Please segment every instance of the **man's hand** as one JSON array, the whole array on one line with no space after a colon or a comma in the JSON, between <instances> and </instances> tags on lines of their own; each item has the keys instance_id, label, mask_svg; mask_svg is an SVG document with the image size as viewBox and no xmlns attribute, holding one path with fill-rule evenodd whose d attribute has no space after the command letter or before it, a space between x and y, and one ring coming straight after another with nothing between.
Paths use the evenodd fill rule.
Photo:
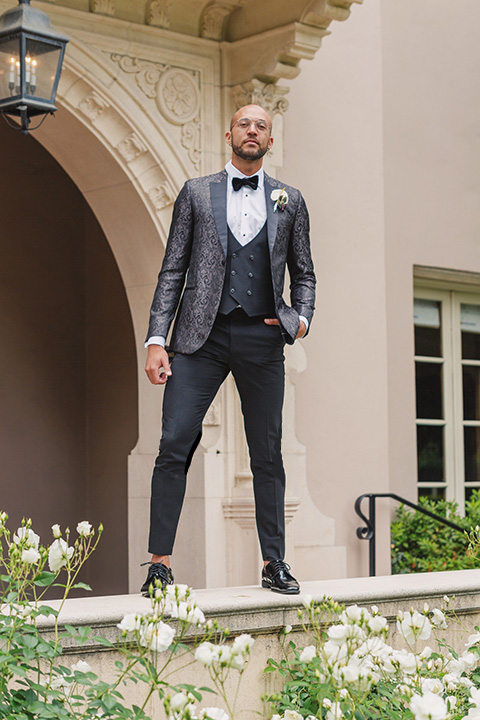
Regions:
<instances>
[{"instance_id":1,"label":"man's hand","mask_svg":"<svg viewBox=\"0 0 480 720\"><path fill-rule=\"evenodd\" d=\"M164 347L160 345L153 344L148 346L145 371L151 383L155 385L165 384L168 378L172 373L169 362L168 354Z\"/></svg>"},{"instance_id":2,"label":"man's hand","mask_svg":"<svg viewBox=\"0 0 480 720\"><path fill-rule=\"evenodd\" d=\"M306 332L306 328L305 324L301 319L300 321L299 328L296 337L296 339L302 338L304 336ZM267 318L269 319L264 319L264 322L268 325L276 325L278 326L280 324L278 319L273 319Z\"/></svg>"}]
</instances>

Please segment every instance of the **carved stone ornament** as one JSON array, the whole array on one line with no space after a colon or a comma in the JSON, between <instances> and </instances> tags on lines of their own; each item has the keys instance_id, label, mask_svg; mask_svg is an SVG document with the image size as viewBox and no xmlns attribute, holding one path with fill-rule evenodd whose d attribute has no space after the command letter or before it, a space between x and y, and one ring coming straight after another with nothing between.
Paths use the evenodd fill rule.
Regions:
<instances>
[{"instance_id":1,"label":"carved stone ornament","mask_svg":"<svg viewBox=\"0 0 480 720\"><path fill-rule=\"evenodd\" d=\"M219 403L213 403L208 409L203 421L203 425L209 427L216 427L220 426L220 407Z\"/></svg>"},{"instance_id":2,"label":"carved stone ornament","mask_svg":"<svg viewBox=\"0 0 480 720\"><path fill-rule=\"evenodd\" d=\"M236 3L218 2L211 2L203 11L200 23L200 33L201 37L217 40L222 40L224 35L223 31L226 18L232 13Z\"/></svg>"},{"instance_id":3,"label":"carved stone ornament","mask_svg":"<svg viewBox=\"0 0 480 720\"><path fill-rule=\"evenodd\" d=\"M159 212L172 203L174 198L173 194L167 182L166 181L148 190L148 196L155 210Z\"/></svg>"},{"instance_id":4,"label":"carved stone ornament","mask_svg":"<svg viewBox=\"0 0 480 720\"><path fill-rule=\"evenodd\" d=\"M182 126L182 133L181 138L182 146L187 149L189 158L196 170L200 170L201 152L201 135L200 122L197 117L195 121L189 122Z\"/></svg>"},{"instance_id":5,"label":"carved stone ornament","mask_svg":"<svg viewBox=\"0 0 480 720\"><path fill-rule=\"evenodd\" d=\"M82 99L78 106L79 110L92 122L96 120L109 105L106 101L101 98L94 90L91 93Z\"/></svg>"},{"instance_id":6,"label":"carved stone ornament","mask_svg":"<svg viewBox=\"0 0 480 720\"><path fill-rule=\"evenodd\" d=\"M162 75L168 67L168 65L141 60L126 55L114 54L109 55L113 61L116 62L125 73L134 74L137 85L144 93L148 98L155 99L157 95L157 85Z\"/></svg>"},{"instance_id":7,"label":"carved stone ornament","mask_svg":"<svg viewBox=\"0 0 480 720\"><path fill-rule=\"evenodd\" d=\"M117 145L117 149L122 156L127 162L131 162L137 158L140 155L147 151L146 147L139 137L133 132L126 137Z\"/></svg>"},{"instance_id":8,"label":"carved stone ornament","mask_svg":"<svg viewBox=\"0 0 480 720\"><path fill-rule=\"evenodd\" d=\"M170 28L171 11L173 0L149 0L146 7L145 20L146 24L166 29Z\"/></svg>"},{"instance_id":9,"label":"carved stone ornament","mask_svg":"<svg viewBox=\"0 0 480 720\"><path fill-rule=\"evenodd\" d=\"M196 81L193 75L184 70L175 68L169 68L162 74L158 83L157 92L157 106L164 117L172 124L181 125L191 122L197 116L200 106L200 92Z\"/></svg>"},{"instance_id":10,"label":"carved stone ornament","mask_svg":"<svg viewBox=\"0 0 480 720\"><path fill-rule=\"evenodd\" d=\"M288 108L288 102L284 96L289 92L289 88L280 86L273 83L266 84L254 78L251 82L232 87L232 97L236 110L250 103L256 104L262 107L271 115L278 113L285 113Z\"/></svg>"},{"instance_id":11,"label":"carved stone ornament","mask_svg":"<svg viewBox=\"0 0 480 720\"><path fill-rule=\"evenodd\" d=\"M91 12L99 14L107 15L112 16L115 14L115 5L114 0L90 0L89 7Z\"/></svg>"}]
</instances>

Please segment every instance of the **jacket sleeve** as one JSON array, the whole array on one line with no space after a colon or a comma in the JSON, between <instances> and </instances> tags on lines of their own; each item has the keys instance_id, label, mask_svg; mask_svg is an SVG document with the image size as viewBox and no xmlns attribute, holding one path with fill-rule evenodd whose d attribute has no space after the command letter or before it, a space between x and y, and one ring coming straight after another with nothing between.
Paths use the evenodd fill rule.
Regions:
<instances>
[{"instance_id":1,"label":"jacket sleeve","mask_svg":"<svg viewBox=\"0 0 480 720\"><path fill-rule=\"evenodd\" d=\"M173 214L164 259L160 270L151 308L147 339L153 336L162 336L166 338L181 296L190 259L193 235L193 212L191 194L189 183L186 181L175 202Z\"/></svg>"},{"instance_id":2,"label":"jacket sleeve","mask_svg":"<svg viewBox=\"0 0 480 720\"><path fill-rule=\"evenodd\" d=\"M290 294L291 304L298 314L303 316L307 319L310 326L314 310L316 280L310 246L310 228L308 211L303 196L299 193L299 200L292 228L287 258L287 263L290 276Z\"/></svg>"}]
</instances>

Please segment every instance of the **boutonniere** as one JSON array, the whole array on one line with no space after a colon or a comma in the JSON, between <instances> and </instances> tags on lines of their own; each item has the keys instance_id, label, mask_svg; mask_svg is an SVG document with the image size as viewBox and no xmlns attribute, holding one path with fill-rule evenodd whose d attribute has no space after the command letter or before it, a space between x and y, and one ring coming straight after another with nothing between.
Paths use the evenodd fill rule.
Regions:
<instances>
[{"instance_id":1,"label":"boutonniere","mask_svg":"<svg viewBox=\"0 0 480 720\"><path fill-rule=\"evenodd\" d=\"M273 190L270 197L275 202L274 208L274 212L279 208L282 212L289 201L288 195L284 187L283 189L279 189Z\"/></svg>"}]
</instances>

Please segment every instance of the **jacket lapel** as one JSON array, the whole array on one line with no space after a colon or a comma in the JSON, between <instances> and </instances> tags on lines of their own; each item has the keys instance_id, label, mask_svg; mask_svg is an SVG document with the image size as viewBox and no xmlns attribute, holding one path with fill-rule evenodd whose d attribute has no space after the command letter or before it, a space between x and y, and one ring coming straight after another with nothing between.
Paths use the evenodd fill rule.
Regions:
<instances>
[{"instance_id":1,"label":"jacket lapel","mask_svg":"<svg viewBox=\"0 0 480 720\"><path fill-rule=\"evenodd\" d=\"M211 203L218 235L225 257L227 254L228 239L227 228L226 206L227 186L227 178L225 172L225 177L219 182L212 182L210 185L210 195Z\"/></svg>"},{"instance_id":2,"label":"jacket lapel","mask_svg":"<svg viewBox=\"0 0 480 720\"><path fill-rule=\"evenodd\" d=\"M266 200L267 216L267 231L269 251L271 257L276 238L279 215L278 212L274 212L274 204L270 197L271 193L275 188L270 182L270 179L265 173L264 178L264 183Z\"/></svg>"}]
</instances>

